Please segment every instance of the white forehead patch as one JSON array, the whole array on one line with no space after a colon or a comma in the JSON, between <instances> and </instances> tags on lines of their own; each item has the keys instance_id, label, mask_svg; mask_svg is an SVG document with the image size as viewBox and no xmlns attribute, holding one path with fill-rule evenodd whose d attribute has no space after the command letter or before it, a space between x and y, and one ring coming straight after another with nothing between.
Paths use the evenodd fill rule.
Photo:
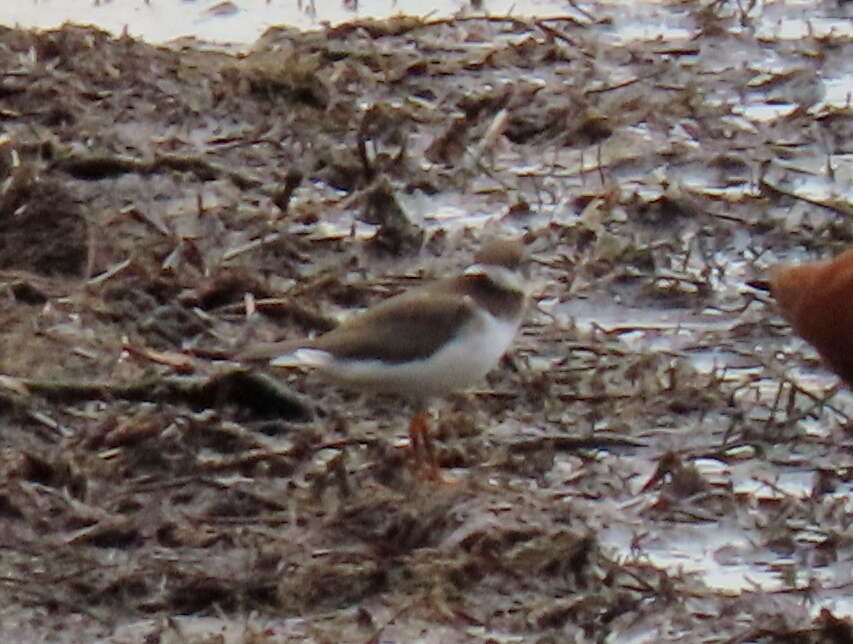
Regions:
<instances>
[{"instance_id":1,"label":"white forehead patch","mask_svg":"<svg viewBox=\"0 0 853 644\"><path fill-rule=\"evenodd\" d=\"M483 275L487 277L500 287L508 291L525 292L524 283L520 276L514 271L502 266L481 264L475 264L468 267L464 272L465 275Z\"/></svg>"}]
</instances>

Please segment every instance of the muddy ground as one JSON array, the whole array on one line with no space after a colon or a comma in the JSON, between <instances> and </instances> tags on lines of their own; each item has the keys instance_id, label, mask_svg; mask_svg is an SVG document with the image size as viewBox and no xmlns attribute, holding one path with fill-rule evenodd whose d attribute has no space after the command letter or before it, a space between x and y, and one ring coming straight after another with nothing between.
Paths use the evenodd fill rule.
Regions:
<instances>
[{"instance_id":1,"label":"muddy ground","mask_svg":"<svg viewBox=\"0 0 853 644\"><path fill-rule=\"evenodd\" d=\"M851 76L853 43L832 30L789 39L766 36L749 6L715 1L683 6L686 35L625 43L596 12L539 22L495 18L366 22L310 33L271 29L248 56L236 57L199 48L161 48L77 26L38 34L6 28L0 32L0 275L3 321L0 330L0 625L5 641L118 642L849 642L853 562L850 397L776 314L767 295L748 286L776 262L831 255L850 242L853 107L824 100L827 79ZM440 485L412 476L406 445L407 408L397 400L353 396L298 370L276 373L234 359L256 343L324 331L343 314L465 265L484 236L509 231L525 235L536 305L509 355L479 388L435 405L435 435L442 465L455 485ZM825 2L821 15L851 17L850 4Z\"/></svg>"}]
</instances>

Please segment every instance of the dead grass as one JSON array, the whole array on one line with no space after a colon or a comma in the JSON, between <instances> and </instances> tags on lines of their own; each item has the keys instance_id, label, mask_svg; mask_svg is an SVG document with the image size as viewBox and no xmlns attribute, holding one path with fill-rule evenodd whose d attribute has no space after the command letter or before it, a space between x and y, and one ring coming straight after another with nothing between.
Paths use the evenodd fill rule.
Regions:
<instances>
[{"instance_id":1,"label":"dead grass","mask_svg":"<svg viewBox=\"0 0 853 644\"><path fill-rule=\"evenodd\" d=\"M756 71L747 65L720 66L700 48L772 48L812 69L850 54L848 42L760 43L729 28L746 17L714 2L696 18L703 30L694 41L612 45L603 24L502 20L364 22L307 35L272 29L246 58L163 49L73 26L39 35L13 29L0 32L0 107L5 129L0 197L0 266L2 273L0 515L4 633L21 641L43 635L61 641L209 641L222 628L234 642L333 641L584 641L847 642L850 623L807 609L850 594L840 566L851 557L849 406L796 379L818 368L745 281L762 275L769 258L797 247L826 254L848 240L845 207L835 198L818 205L761 178L781 154L806 156L816 144L841 152L850 109L815 115L803 108L770 125L748 128L732 112ZM417 219L418 200L498 215L525 234L532 251L536 295L557 317L533 310L512 354L477 392L445 402L436 424L440 459L459 482L447 487L412 479L404 446L406 412L396 400L359 400L302 374L279 375L278 385L225 364L251 344L327 329L333 315L396 293L419 277L463 265L483 231ZM782 559L774 588L727 592L651 555L721 530L733 535L731 545L708 545L712 558L745 561L758 575ZM777 481L790 468L815 474L811 493L796 496ZM703 319L705 327L654 326L639 318L650 311L659 319ZM594 310L592 326L563 310L580 302ZM638 318L604 322L616 304ZM702 351L715 354L713 369L696 367ZM766 488L748 493L741 484L757 478ZM691 167L703 173L701 186L688 180Z\"/></svg>"}]
</instances>

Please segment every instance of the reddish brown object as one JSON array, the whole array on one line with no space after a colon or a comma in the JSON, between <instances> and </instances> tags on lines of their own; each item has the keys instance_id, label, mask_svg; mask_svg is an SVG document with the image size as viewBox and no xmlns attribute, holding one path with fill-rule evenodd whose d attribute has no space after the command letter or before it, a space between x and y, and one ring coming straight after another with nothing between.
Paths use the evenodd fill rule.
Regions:
<instances>
[{"instance_id":1,"label":"reddish brown object","mask_svg":"<svg viewBox=\"0 0 853 644\"><path fill-rule=\"evenodd\" d=\"M797 334L813 345L825 362L849 387L853 387L853 247L832 259L776 268L771 275L771 291L783 315Z\"/></svg>"},{"instance_id":2,"label":"reddish brown object","mask_svg":"<svg viewBox=\"0 0 853 644\"><path fill-rule=\"evenodd\" d=\"M429 435L428 413L425 409L421 409L412 417L409 428L410 443L412 454L414 470L418 472L422 472L425 464L427 468L426 478L438 482L443 481L437 457Z\"/></svg>"}]
</instances>

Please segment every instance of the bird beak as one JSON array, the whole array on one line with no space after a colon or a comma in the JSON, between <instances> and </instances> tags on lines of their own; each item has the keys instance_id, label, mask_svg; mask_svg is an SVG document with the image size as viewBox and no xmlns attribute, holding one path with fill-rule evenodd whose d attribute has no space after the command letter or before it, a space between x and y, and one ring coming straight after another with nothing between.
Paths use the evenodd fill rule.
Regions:
<instances>
[{"instance_id":1,"label":"bird beak","mask_svg":"<svg viewBox=\"0 0 853 644\"><path fill-rule=\"evenodd\" d=\"M770 293L772 290L770 281L766 280L751 280L744 283L751 288L760 291Z\"/></svg>"}]
</instances>

